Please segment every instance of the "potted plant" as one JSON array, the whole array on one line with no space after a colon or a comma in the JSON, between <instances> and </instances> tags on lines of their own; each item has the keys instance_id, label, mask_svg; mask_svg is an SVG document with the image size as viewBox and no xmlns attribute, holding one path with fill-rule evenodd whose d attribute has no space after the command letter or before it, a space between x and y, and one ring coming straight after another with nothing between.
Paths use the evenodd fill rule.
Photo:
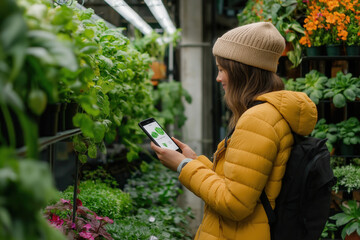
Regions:
<instances>
[{"instance_id":1,"label":"potted plant","mask_svg":"<svg viewBox=\"0 0 360 240\"><path fill-rule=\"evenodd\" d=\"M337 128L335 124L326 124L326 119L322 118L317 123L314 129L311 134L311 136L318 138L323 138L321 139L327 138L328 140L326 143L327 146L330 152L332 153L334 148L334 144L335 144L338 138L337 133Z\"/></svg>"},{"instance_id":2,"label":"potted plant","mask_svg":"<svg viewBox=\"0 0 360 240\"><path fill-rule=\"evenodd\" d=\"M353 200L349 200L351 201L345 202L339 207L341 208L343 212L336 214L335 215L330 217L330 219L335 220L338 227L343 226L343 228L341 234L342 239L349 240L356 240L360 239L360 207L359 203Z\"/></svg>"},{"instance_id":3,"label":"potted plant","mask_svg":"<svg viewBox=\"0 0 360 240\"><path fill-rule=\"evenodd\" d=\"M324 91L324 98L332 98L332 101L335 107L340 108L345 106L347 100L351 101L355 101L360 95L360 85L359 78L353 77L351 73L345 74L340 70L335 77L329 79L325 85L326 89Z\"/></svg>"},{"instance_id":4,"label":"potted plant","mask_svg":"<svg viewBox=\"0 0 360 240\"><path fill-rule=\"evenodd\" d=\"M328 55L340 55L342 45L347 39L348 34L347 30L347 26L350 22L350 18L349 14L346 10L349 8L348 4L353 4L353 1L348 2L342 1L332 2L334 1L307 1L308 8L307 15L306 19L304 20L305 36L301 40L301 44L306 45L309 47L319 45L326 45Z\"/></svg>"},{"instance_id":5,"label":"potted plant","mask_svg":"<svg viewBox=\"0 0 360 240\"><path fill-rule=\"evenodd\" d=\"M336 126L338 130L338 139L342 141L341 142L340 149L343 155L353 155L354 153L354 145L359 144L360 142L360 124L359 120L355 117L352 117L347 120L337 123Z\"/></svg>"},{"instance_id":6,"label":"potted plant","mask_svg":"<svg viewBox=\"0 0 360 240\"><path fill-rule=\"evenodd\" d=\"M318 101L323 98L323 92L325 88L325 83L327 82L328 78L321 73L315 70L311 70L310 72L306 74L304 78L298 78L296 79L297 85L297 91L301 91L306 93L316 105L320 102Z\"/></svg>"},{"instance_id":7,"label":"potted plant","mask_svg":"<svg viewBox=\"0 0 360 240\"><path fill-rule=\"evenodd\" d=\"M326 239L335 239L335 232L337 231L337 227L336 224L332 223L328 221L327 221L324 228L322 233L321 234L321 239L325 240Z\"/></svg>"},{"instance_id":8,"label":"potted plant","mask_svg":"<svg viewBox=\"0 0 360 240\"><path fill-rule=\"evenodd\" d=\"M351 56L360 54L360 18L358 14L356 14L355 10L356 9L350 8L350 12L349 17L350 15L350 21L347 26L347 30L348 34L346 42L345 41L346 51L347 55Z\"/></svg>"},{"instance_id":9,"label":"potted plant","mask_svg":"<svg viewBox=\"0 0 360 240\"><path fill-rule=\"evenodd\" d=\"M337 193L341 190L347 191L349 193L355 190L359 190L360 188L360 167L355 165L349 164L351 165L340 166L336 167L333 169L334 175L337 179L337 183L333 186L333 190Z\"/></svg>"}]
</instances>

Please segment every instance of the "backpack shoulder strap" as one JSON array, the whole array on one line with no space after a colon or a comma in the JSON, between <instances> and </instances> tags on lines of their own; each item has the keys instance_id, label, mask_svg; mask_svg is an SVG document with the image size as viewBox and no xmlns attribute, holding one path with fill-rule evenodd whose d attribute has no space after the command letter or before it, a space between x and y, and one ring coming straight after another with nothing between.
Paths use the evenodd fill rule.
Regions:
<instances>
[{"instance_id":1,"label":"backpack shoulder strap","mask_svg":"<svg viewBox=\"0 0 360 240\"><path fill-rule=\"evenodd\" d=\"M269 223L271 226L274 222L275 224L276 218L275 213L271 206L271 205L265 192L265 190L263 190L260 196L260 199L265 211L268 218Z\"/></svg>"}]
</instances>

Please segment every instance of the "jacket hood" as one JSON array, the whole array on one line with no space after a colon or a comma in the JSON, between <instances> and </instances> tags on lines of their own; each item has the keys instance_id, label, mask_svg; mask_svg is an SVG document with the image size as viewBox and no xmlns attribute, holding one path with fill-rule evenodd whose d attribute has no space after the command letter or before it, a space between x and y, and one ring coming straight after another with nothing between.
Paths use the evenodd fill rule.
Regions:
<instances>
[{"instance_id":1,"label":"jacket hood","mask_svg":"<svg viewBox=\"0 0 360 240\"><path fill-rule=\"evenodd\" d=\"M294 133L305 136L310 134L313 130L316 124L317 120L317 109L315 104L306 94L302 92L298 92L290 91L282 90L284 91L277 91L264 94L256 98L256 100L265 101L269 103L275 107L280 113L288 123Z\"/></svg>"}]
</instances>

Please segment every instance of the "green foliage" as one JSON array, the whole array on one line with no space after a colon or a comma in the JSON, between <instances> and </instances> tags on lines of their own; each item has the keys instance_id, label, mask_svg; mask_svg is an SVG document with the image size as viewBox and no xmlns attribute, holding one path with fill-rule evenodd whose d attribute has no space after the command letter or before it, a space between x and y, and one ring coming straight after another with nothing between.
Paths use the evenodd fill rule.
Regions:
<instances>
[{"instance_id":1,"label":"green foliage","mask_svg":"<svg viewBox=\"0 0 360 240\"><path fill-rule=\"evenodd\" d=\"M327 89L324 92L324 98L332 98L335 106L336 107L340 108L345 106L347 100L351 101L355 101L356 97L360 97L360 85L359 78L352 77L352 73L344 74L343 72L339 71L336 75L336 77L332 78L329 79L326 84Z\"/></svg>"},{"instance_id":2,"label":"green foliage","mask_svg":"<svg viewBox=\"0 0 360 240\"><path fill-rule=\"evenodd\" d=\"M283 79L285 85L285 89L289 90L305 92L317 105L320 99L331 99L335 107L340 108L344 107L347 101L356 101L356 99L360 97L360 83L359 78L353 77L351 73L345 74L340 70L336 75L336 77L328 78L321 73L316 70L312 70L304 76L306 78L296 78L295 80L291 78L287 80Z\"/></svg>"},{"instance_id":3,"label":"green foliage","mask_svg":"<svg viewBox=\"0 0 360 240\"><path fill-rule=\"evenodd\" d=\"M133 205L137 208L148 208L152 206L163 206L169 204L173 205L176 204L176 199L178 195L182 192L180 185L177 178L177 173L171 171L166 169L162 164L158 163L152 163L147 165L146 172L141 173L139 172L135 174L132 178L128 180L125 186L124 191L130 194L133 201Z\"/></svg>"},{"instance_id":4,"label":"green foliage","mask_svg":"<svg viewBox=\"0 0 360 240\"><path fill-rule=\"evenodd\" d=\"M337 231L337 227L336 224L332 223L328 221L327 221L324 228L322 233L321 234L321 239L326 238L335 239L335 232Z\"/></svg>"},{"instance_id":5,"label":"green foliage","mask_svg":"<svg viewBox=\"0 0 360 240\"><path fill-rule=\"evenodd\" d=\"M336 220L336 226L341 227L339 226L344 226L342 230L341 235L342 239L345 239L346 236L356 232L357 235L360 236L360 206L358 202L354 200L351 200L346 203L345 202L340 206L343 212L330 217L330 219L335 220Z\"/></svg>"},{"instance_id":6,"label":"green foliage","mask_svg":"<svg viewBox=\"0 0 360 240\"><path fill-rule=\"evenodd\" d=\"M0 148L0 235L0 239L21 240L51 239L58 240L64 239L60 233L48 225L40 214L40 210L46 206L47 202L57 198L57 192L53 186L52 178L48 166L44 163L28 159L24 159L20 160L15 156L14 152L6 148Z\"/></svg>"},{"instance_id":7,"label":"green foliage","mask_svg":"<svg viewBox=\"0 0 360 240\"><path fill-rule=\"evenodd\" d=\"M360 124L359 120L355 117L351 117L351 118L336 124L336 126L338 130L338 139L342 140L343 143L347 145L354 145L360 143Z\"/></svg>"},{"instance_id":8,"label":"green foliage","mask_svg":"<svg viewBox=\"0 0 360 240\"><path fill-rule=\"evenodd\" d=\"M315 70L311 70L310 72L305 75L305 78L297 78L296 81L297 85L296 86L296 91L298 91L305 92L315 104L319 104L319 100L323 98L323 92L325 88L325 84L327 80L327 77Z\"/></svg>"},{"instance_id":9,"label":"green foliage","mask_svg":"<svg viewBox=\"0 0 360 240\"><path fill-rule=\"evenodd\" d=\"M351 165L336 167L333 169L334 175L337 179L337 183L334 185L333 190L337 192L339 189L344 188L349 192L360 189L360 167L358 166Z\"/></svg>"},{"instance_id":10,"label":"green foliage","mask_svg":"<svg viewBox=\"0 0 360 240\"><path fill-rule=\"evenodd\" d=\"M311 136L322 139L327 138L328 140L326 143L327 146L330 152L332 151L333 147L333 145L337 142L338 136L338 130L335 124L326 124L326 119L323 118L323 119L318 120L318 121L313 131L312 130Z\"/></svg>"},{"instance_id":11,"label":"green foliage","mask_svg":"<svg viewBox=\"0 0 360 240\"><path fill-rule=\"evenodd\" d=\"M143 161L142 172L136 172L127 182L124 191L129 193L133 201L134 209L133 215L120 219L116 219L113 225L106 227L114 239L148 239L152 236L162 239L191 239L188 229L189 218L194 218L190 208L185 210L177 206L176 199L181 191L179 183L177 179L177 173L171 171L158 162L152 162L146 165Z\"/></svg>"},{"instance_id":12,"label":"green foliage","mask_svg":"<svg viewBox=\"0 0 360 240\"><path fill-rule=\"evenodd\" d=\"M192 239L187 230L188 222L188 217L192 216L190 209L184 210L178 207L169 206L167 207L156 207L149 209L145 209L141 208L136 215L117 220L111 225L107 226L108 231L115 240L121 240L125 239L130 240L147 239L151 239L151 236L157 237L157 239L167 239L176 240L174 239L188 240Z\"/></svg>"},{"instance_id":13,"label":"green foliage","mask_svg":"<svg viewBox=\"0 0 360 240\"><path fill-rule=\"evenodd\" d=\"M82 201L83 205L93 211L97 214L101 216L106 216L112 219L119 219L129 214L132 209L132 201L129 194L125 193L119 189L113 188L106 184L99 181L92 181L88 180L80 183L79 187L80 191L78 195L78 199ZM74 190L73 186L69 186L61 195L61 198L66 199L72 199Z\"/></svg>"},{"instance_id":14,"label":"green foliage","mask_svg":"<svg viewBox=\"0 0 360 240\"><path fill-rule=\"evenodd\" d=\"M184 113L185 109L184 101L188 103L192 103L192 99L188 92L183 88L180 82L173 81L171 82L162 82L158 84L158 88L152 91L152 96L154 100L154 105L160 104L162 110L158 113L156 117L158 121L162 122L165 127L170 124L174 124L177 128L181 128L185 123L186 119L187 119Z\"/></svg>"},{"instance_id":15,"label":"green foliage","mask_svg":"<svg viewBox=\"0 0 360 240\"><path fill-rule=\"evenodd\" d=\"M83 179L86 180L90 180L96 182L98 182L99 181L104 183L111 187L116 188L118 187L118 183L116 182L115 178L110 175L102 166L100 166L96 168L98 169L92 170L87 170L83 171Z\"/></svg>"}]
</instances>

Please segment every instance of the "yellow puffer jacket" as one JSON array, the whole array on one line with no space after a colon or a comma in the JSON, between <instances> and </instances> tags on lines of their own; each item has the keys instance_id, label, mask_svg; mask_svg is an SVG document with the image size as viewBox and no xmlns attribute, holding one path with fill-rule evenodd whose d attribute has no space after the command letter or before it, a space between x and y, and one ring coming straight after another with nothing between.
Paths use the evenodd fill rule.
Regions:
<instances>
[{"instance_id":1,"label":"yellow puffer jacket","mask_svg":"<svg viewBox=\"0 0 360 240\"><path fill-rule=\"evenodd\" d=\"M315 104L303 93L288 91L278 91L261 95L257 100L266 101L247 110L238 121L234 132L225 149L224 140L219 144L212 163L207 157L202 155L188 163L182 170L179 176L181 183L205 202L205 208L202 222L197 232L195 239L208 240L222 239L235 240L270 240L270 233L267 216L259 199L261 193L264 188L272 206L275 207L275 200L279 193L283 176L293 141L291 130L301 135L307 135L311 133L317 121L317 110Z\"/></svg>"}]
</instances>

